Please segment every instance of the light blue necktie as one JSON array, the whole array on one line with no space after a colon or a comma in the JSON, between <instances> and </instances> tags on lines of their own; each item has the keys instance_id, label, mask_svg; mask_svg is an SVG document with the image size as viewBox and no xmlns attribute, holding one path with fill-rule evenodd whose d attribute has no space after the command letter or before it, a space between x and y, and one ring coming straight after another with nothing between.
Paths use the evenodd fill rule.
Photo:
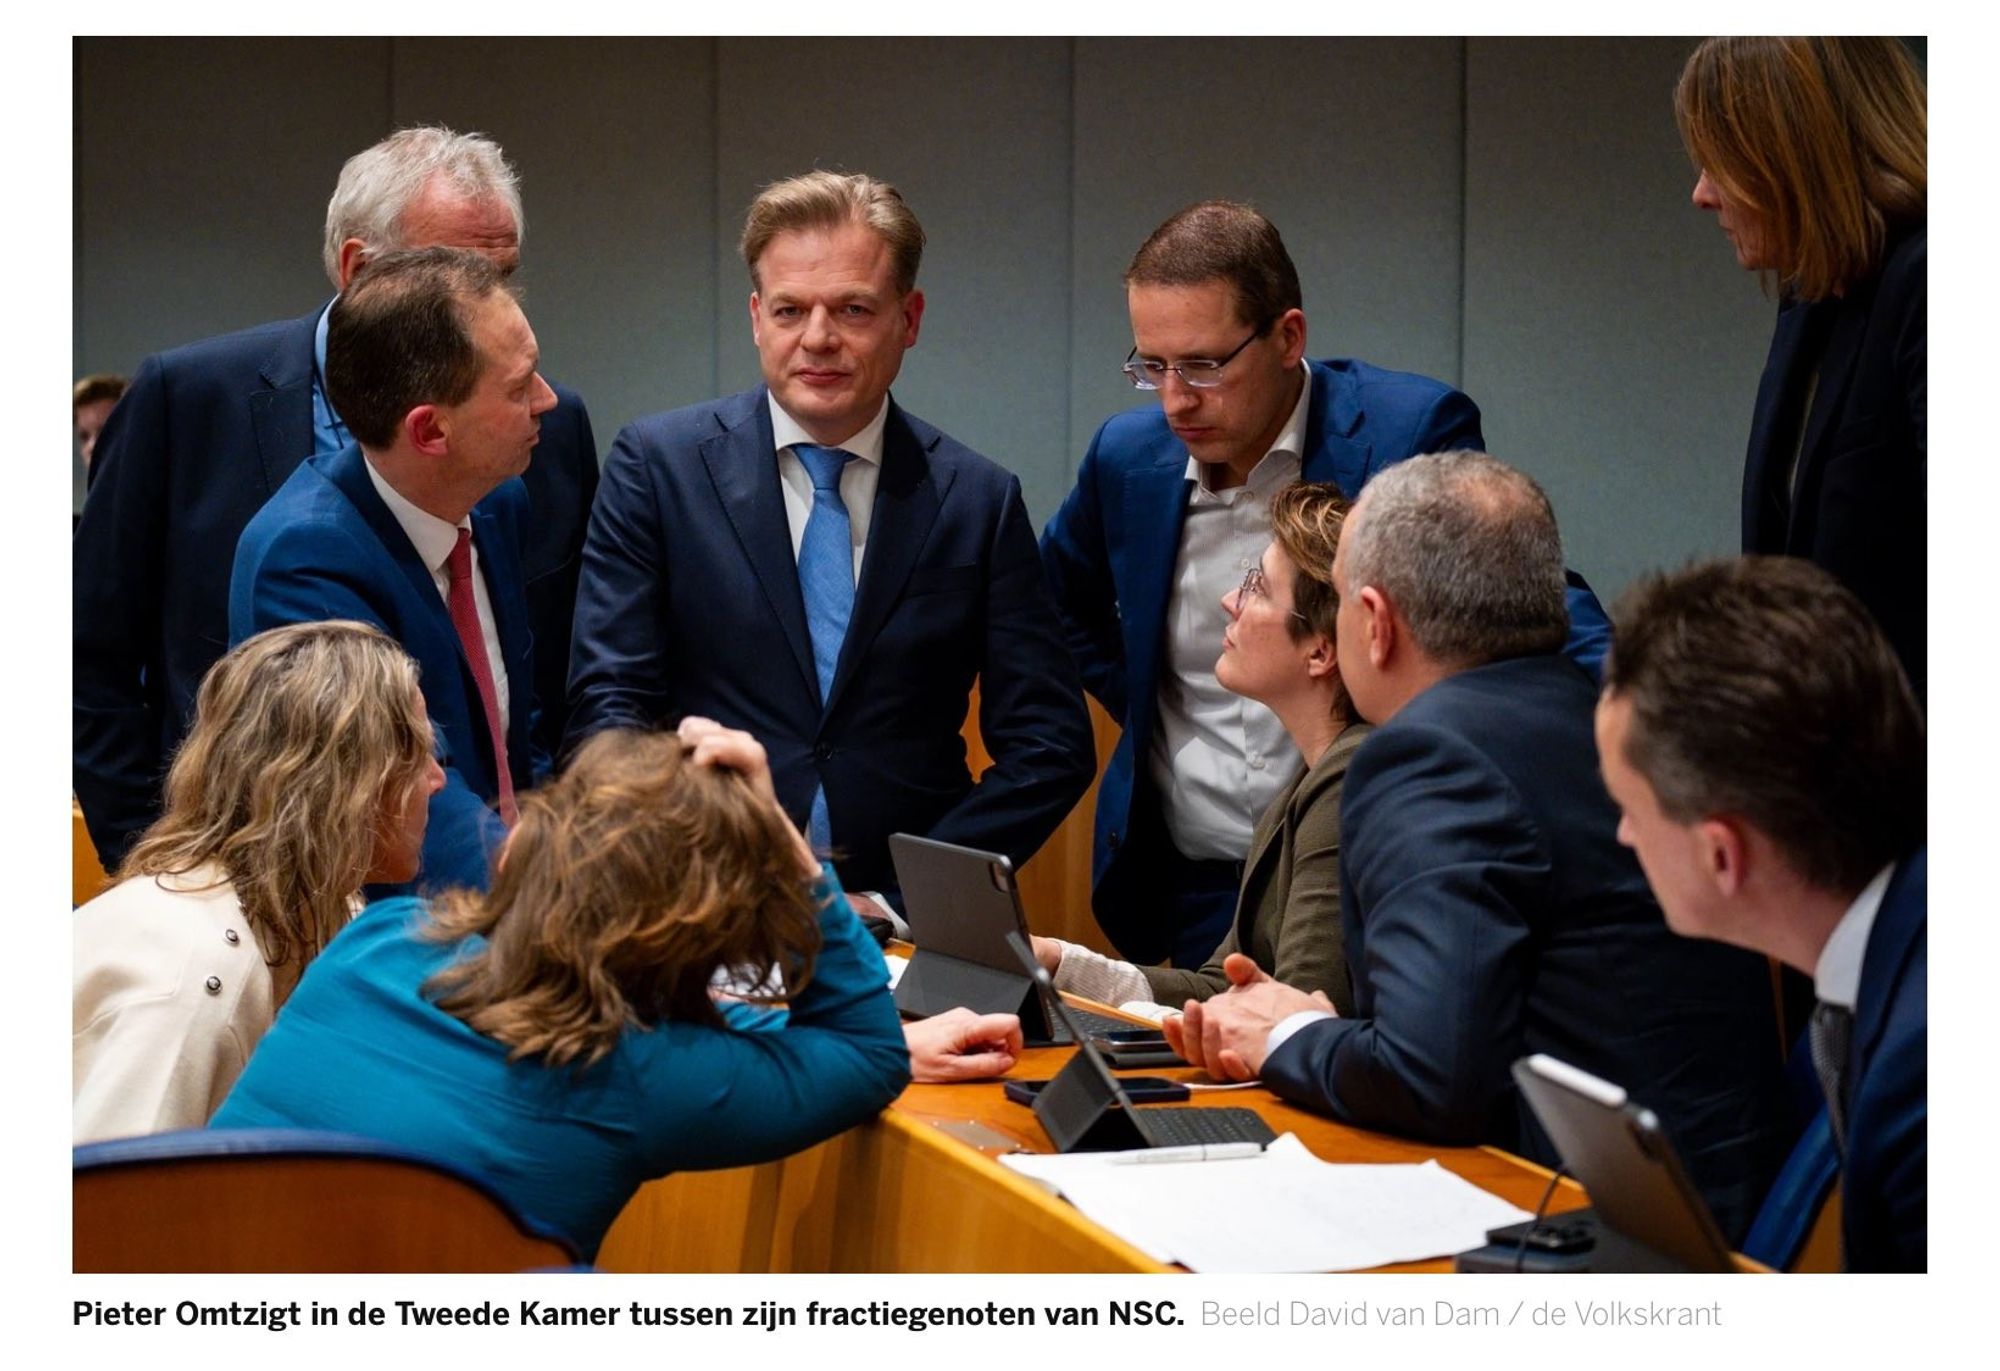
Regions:
<instances>
[{"instance_id":1,"label":"light blue necktie","mask_svg":"<svg viewBox=\"0 0 2000 1371\"><path fill-rule=\"evenodd\" d=\"M792 448L813 481L813 504L802 535L797 564L823 709L830 695L835 669L851 615L855 593L850 517L839 492L840 475L853 454L843 450L801 443ZM807 840L822 850L830 844L830 825L823 786L816 788L810 811Z\"/></svg>"}]
</instances>

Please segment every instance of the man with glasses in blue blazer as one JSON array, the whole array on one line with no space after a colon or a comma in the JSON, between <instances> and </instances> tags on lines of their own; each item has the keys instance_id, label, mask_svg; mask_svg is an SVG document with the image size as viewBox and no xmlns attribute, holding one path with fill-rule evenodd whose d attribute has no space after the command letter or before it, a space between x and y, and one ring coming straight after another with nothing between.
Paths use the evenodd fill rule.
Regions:
<instances>
[{"instance_id":1,"label":"man with glasses in blue blazer","mask_svg":"<svg viewBox=\"0 0 2000 1371\"><path fill-rule=\"evenodd\" d=\"M1269 539L1268 500L1277 489L1296 480L1334 482L1352 499L1373 473L1415 454L1484 446L1477 406L1463 393L1432 379L1344 358L1309 361L1299 276L1274 224L1248 205L1215 199L1189 206L1160 225L1139 249L1125 275L1134 347L1123 368L1136 388L1157 395L1160 404L1116 415L1100 428L1085 455L1075 487L1044 532L1041 552L1085 686L1124 727L1099 791L1093 858L1093 910L1106 935L1131 960L1198 968L1220 942L1234 913L1241 866L1257 818L1292 775L1297 759L1275 714L1220 687L1213 671L1227 619L1220 601L1258 561ZM1602 609L1579 578L1571 577L1569 654L1593 672L1609 635Z\"/></svg>"}]
</instances>

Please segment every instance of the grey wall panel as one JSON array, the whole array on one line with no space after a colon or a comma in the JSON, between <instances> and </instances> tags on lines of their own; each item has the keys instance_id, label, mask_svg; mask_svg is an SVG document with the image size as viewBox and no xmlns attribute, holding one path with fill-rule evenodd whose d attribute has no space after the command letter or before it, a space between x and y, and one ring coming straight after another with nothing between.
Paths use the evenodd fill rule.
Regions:
<instances>
[{"instance_id":1,"label":"grey wall panel","mask_svg":"<svg viewBox=\"0 0 2000 1371\"><path fill-rule=\"evenodd\" d=\"M1689 205L1693 176L1672 120L1671 91L1692 40L1474 40L1469 49L1467 165L1466 388L1482 404L1489 446L1542 480L1557 508L1571 564L1588 576L1608 603L1637 573L1739 547L1738 496L1751 407L1775 312L1751 275L1740 270L1712 218Z\"/></svg>"},{"instance_id":2,"label":"grey wall panel","mask_svg":"<svg viewBox=\"0 0 2000 1371\"><path fill-rule=\"evenodd\" d=\"M713 40L637 39L529 42L501 39L399 40L395 46L394 125L433 121L486 133L500 143L521 173L528 230L521 279L547 373L580 390L589 406L601 456L621 425L643 414L694 402L712 393L716 381L712 322L716 307L712 218L714 121Z\"/></svg>"},{"instance_id":3,"label":"grey wall panel","mask_svg":"<svg viewBox=\"0 0 2000 1371\"><path fill-rule=\"evenodd\" d=\"M1077 43L1075 376L1072 387L1071 469L1102 418L1139 400L1116 371L1132 343L1119 278L1139 244L1164 217L1194 200L1218 196L1251 201L1274 221L1300 270L1312 356L1347 355L1456 380L1459 340L1461 42L1452 39L1092 40Z\"/></svg>"},{"instance_id":4,"label":"grey wall panel","mask_svg":"<svg viewBox=\"0 0 2000 1371\"><path fill-rule=\"evenodd\" d=\"M345 156L379 137L388 122L387 41L370 39L83 39L74 43L75 251L74 372L130 372L150 352L266 320L303 313L332 292L319 261L325 204Z\"/></svg>"},{"instance_id":5,"label":"grey wall panel","mask_svg":"<svg viewBox=\"0 0 2000 1371\"><path fill-rule=\"evenodd\" d=\"M717 273L721 302L717 333L723 391L741 389L759 378L747 314L748 281L734 250L745 208L762 184L817 167L875 174L896 184L923 223L928 240L920 281L928 304L918 344L906 357L895 391L900 403L1020 474L1031 513L1039 525L1066 490L1068 435L1062 398L1068 389L1070 44L1065 40L896 39L723 40L718 59Z\"/></svg>"}]
</instances>

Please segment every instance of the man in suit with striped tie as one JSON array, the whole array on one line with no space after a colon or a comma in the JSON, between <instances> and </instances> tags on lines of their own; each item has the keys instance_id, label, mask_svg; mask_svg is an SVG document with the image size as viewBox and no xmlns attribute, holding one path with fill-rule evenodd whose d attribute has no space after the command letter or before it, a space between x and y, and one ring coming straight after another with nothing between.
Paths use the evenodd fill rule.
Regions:
<instances>
[{"instance_id":1,"label":"man in suit with striped tie","mask_svg":"<svg viewBox=\"0 0 2000 1371\"><path fill-rule=\"evenodd\" d=\"M1673 929L1762 951L1813 978L1816 995L1808 1042L1842 1164L1842 1252L1847 1269L1923 1271L1927 1262L1927 879L1925 721L1895 650L1857 597L1820 567L1794 558L1744 556L1642 581L1620 606L1596 720L1605 785L1623 812L1619 838L1635 849Z\"/></svg>"},{"instance_id":2,"label":"man in suit with striped tie","mask_svg":"<svg viewBox=\"0 0 2000 1371\"><path fill-rule=\"evenodd\" d=\"M1095 754L1076 671L1059 630L1016 477L898 406L888 392L920 330L925 300L915 281L925 235L897 190L870 176L815 172L768 186L753 202L740 246L753 283L749 312L765 384L736 396L635 421L619 434L606 465L586 540L572 654L570 743L607 726L654 727L698 714L750 732L766 745L779 801L835 864L858 909L892 924L897 895L886 838L902 830L1028 859L1061 821L1091 780ZM981 736L994 764L974 783L959 732L977 679Z\"/></svg>"}]
</instances>

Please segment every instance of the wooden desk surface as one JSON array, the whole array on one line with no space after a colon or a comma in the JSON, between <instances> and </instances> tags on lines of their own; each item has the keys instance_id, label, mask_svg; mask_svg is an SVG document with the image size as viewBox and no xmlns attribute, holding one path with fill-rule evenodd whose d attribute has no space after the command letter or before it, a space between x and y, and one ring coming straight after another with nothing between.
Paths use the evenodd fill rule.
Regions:
<instances>
[{"instance_id":1,"label":"wooden desk surface","mask_svg":"<svg viewBox=\"0 0 2000 1371\"><path fill-rule=\"evenodd\" d=\"M879 1118L794 1157L759 1167L676 1175L644 1186L609 1232L597 1260L601 1269L630 1271L728 1270L799 1271L1128 1272L1168 1270L995 1159L1003 1150L1052 1151L1030 1108L1008 1101L998 1080L948 1085L912 1085ZM1261 1086L1237 1090L1195 1092L1189 1104L1254 1107L1278 1133L1294 1132L1315 1155L1336 1162L1420 1162L1431 1159L1496 1195L1532 1212L1551 1173L1498 1149L1433 1147L1346 1126L1290 1106ZM1029 1080L1055 1075L1073 1048L1028 1050L1009 1076ZM1008 1141L978 1148L938 1126L972 1120ZM1586 1196L1573 1182L1564 1181L1550 1205L1552 1213L1582 1206ZM1201 1081L1203 1073L1185 1067L1132 1073ZM1394 1271L1448 1271L1447 1259L1385 1268Z\"/></svg>"}]
</instances>

